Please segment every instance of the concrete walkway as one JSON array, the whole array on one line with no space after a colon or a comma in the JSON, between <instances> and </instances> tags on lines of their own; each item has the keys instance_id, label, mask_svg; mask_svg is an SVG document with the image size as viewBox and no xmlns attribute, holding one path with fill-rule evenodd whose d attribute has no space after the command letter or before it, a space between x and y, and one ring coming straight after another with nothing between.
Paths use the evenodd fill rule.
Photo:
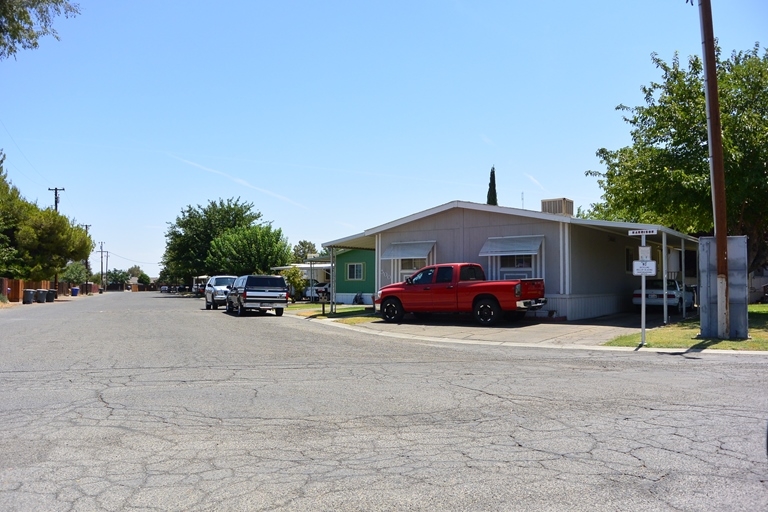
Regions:
<instances>
[{"instance_id":1,"label":"concrete walkway","mask_svg":"<svg viewBox=\"0 0 768 512\"><path fill-rule=\"evenodd\" d=\"M387 323L380 319L369 322L352 325L343 324L333 320L314 320L340 327L378 335L432 341L446 341L463 343L525 346L538 346L584 348L594 349L599 347L606 350L627 350L627 348L601 347L604 343L622 335L640 333L640 314L624 313L579 322L551 321L544 319L534 319L517 322L501 322L496 327L482 327L476 324L470 316L454 315L435 315L426 319L416 319L408 314L400 324ZM646 329L656 328L663 325L662 314L648 314ZM296 310L285 310L294 314L300 312ZM679 317L673 317L670 321L675 321Z\"/></svg>"}]
</instances>

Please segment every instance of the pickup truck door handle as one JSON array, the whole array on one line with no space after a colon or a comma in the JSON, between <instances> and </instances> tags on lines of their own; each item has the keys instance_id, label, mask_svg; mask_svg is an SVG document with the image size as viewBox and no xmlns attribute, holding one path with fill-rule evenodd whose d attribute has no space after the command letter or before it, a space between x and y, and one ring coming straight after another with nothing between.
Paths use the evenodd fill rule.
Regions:
<instances>
[{"instance_id":1,"label":"pickup truck door handle","mask_svg":"<svg viewBox=\"0 0 768 512\"><path fill-rule=\"evenodd\" d=\"M425 286L424 289L425 290L430 290L430 287L429 286Z\"/></svg>"},{"instance_id":2,"label":"pickup truck door handle","mask_svg":"<svg viewBox=\"0 0 768 512\"><path fill-rule=\"evenodd\" d=\"M445 288L449 289L453 289L455 287L452 285L450 285Z\"/></svg>"}]
</instances>

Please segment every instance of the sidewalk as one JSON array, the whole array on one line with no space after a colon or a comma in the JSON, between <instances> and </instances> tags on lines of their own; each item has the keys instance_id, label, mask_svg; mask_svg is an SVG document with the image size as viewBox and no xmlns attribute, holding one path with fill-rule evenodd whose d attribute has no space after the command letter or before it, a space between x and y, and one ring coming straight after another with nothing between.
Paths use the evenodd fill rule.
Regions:
<instances>
[{"instance_id":1,"label":"sidewalk","mask_svg":"<svg viewBox=\"0 0 768 512\"><path fill-rule=\"evenodd\" d=\"M436 315L427 319L416 319L408 314L400 324L384 322L380 319L354 325L348 325L329 319L317 319L313 320L361 332L385 336L432 341L446 341L464 343L502 345L568 347L596 348L618 336L640 332L640 315L626 313L577 322L549 321L545 319L534 319L517 322L501 322L495 327L482 327L476 324L470 316L454 315ZM661 314L650 316L646 322L646 329L661 326ZM295 315L301 310L285 311ZM614 347L601 347L613 351Z\"/></svg>"}]
</instances>

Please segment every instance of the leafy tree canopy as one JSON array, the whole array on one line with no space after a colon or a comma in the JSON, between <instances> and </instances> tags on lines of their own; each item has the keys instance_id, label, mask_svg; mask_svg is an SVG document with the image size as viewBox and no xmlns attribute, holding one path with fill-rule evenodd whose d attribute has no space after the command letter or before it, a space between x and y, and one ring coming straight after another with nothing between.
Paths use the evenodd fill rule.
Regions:
<instances>
[{"instance_id":1,"label":"leafy tree canopy","mask_svg":"<svg viewBox=\"0 0 768 512\"><path fill-rule=\"evenodd\" d=\"M131 277L136 277L138 278L143 272L139 265L135 265L131 267L130 267L127 271Z\"/></svg>"},{"instance_id":2,"label":"leafy tree canopy","mask_svg":"<svg viewBox=\"0 0 768 512\"><path fill-rule=\"evenodd\" d=\"M280 229L274 229L269 225L254 226L231 229L212 241L206 265L212 270L211 274L231 274L235 275L256 274L272 274L271 267L288 265L291 257L290 247Z\"/></svg>"},{"instance_id":3,"label":"leafy tree canopy","mask_svg":"<svg viewBox=\"0 0 768 512\"><path fill-rule=\"evenodd\" d=\"M261 213L253 210L253 203L242 203L238 199L211 201L205 206L198 205L197 207L187 206L173 224L169 222L169 228L166 234L166 249L163 258L164 271L162 275L170 282L190 282L195 275L213 275L220 270L206 266L206 260L212 241L229 230L254 226L262 217Z\"/></svg>"},{"instance_id":4,"label":"leafy tree canopy","mask_svg":"<svg viewBox=\"0 0 768 512\"><path fill-rule=\"evenodd\" d=\"M306 240L300 240L297 245L293 247L292 256L292 263L304 263L308 259L308 255L313 254L317 254L317 249L314 243Z\"/></svg>"},{"instance_id":5,"label":"leafy tree canopy","mask_svg":"<svg viewBox=\"0 0 768 512\"><path fill-rule=\"evenodd\" d=\"M79 5L65 0L0 0L0 61L16 54L19 48L24 49L35 49L39 46L38 39L49 34L58 40L58 34L52 26L53 20L56 16L72 17L80 13Z\"/></svg>"},{"instance_id":6,"label":"leafy tree canopy","mask_svg":"<svg viewBox=\"0 0 768 512\"><path fill-rule=\"evenodd\" d=\"M126 285L129 281L131 276L127 271L116 268L112 270L108 270L106 274L108 283L109 284Z\"/></svg>"},{"instance_id":7,"label":"leafy tree canopy","mask_svg":"<svg viewBox=\"0 0 768 512\"><path fill-rule=\"evenodd\" d=\"M88 272L84 264L79 261L73 261L67 265L61 277L61 280L70 284L71 285L79 285L86 282L88 277Z\"/></svg>"},{"instance_id":8,"label":"leafy tree canopy","mask_svg":"<svg viewBox=\"0 0 768 512\"><path fill-rule=\"evenodd\" d=\"M142 272L139 276L135 276L138 278L138 282L146 286L150 284L151 283L151 279L146 273Z\"/></svg>"},{"instance_id":9,"label":"leafy tree canopy","mask_svg":"<svg viewBox=\"0 0 768 512\"><path fill-rule=\"evenodd\" d=\"M282 276L283 276L291 291L291 299L294 303L298 295L300 299L306 284L306 280L302 271L298 267L293 266L280 272Z\"/></svg>"},{"instance_id":10,"label":"leafy tree canopy","mask_svg":"<svg viewBox=\"0 0 768 512\"><path fill-rule=\"evenodd\" d=\"M617 109L626 113L624 119L631 127L632 145L617 150L599 149L597 155L606 167L606 171L587 171L585 175L596 177L603 192L602 202L593 205L584 215L589 218L660 224L689 234L712 234L714 226L712 207L703 64L698 56L689 57L686 69L680 62L677 53L670 65L654 54L652 60L662 74L662 80L643 87L646 105L634 107L620 105ZM749 271L768 265L768 218L765 201L768 196L768 51L762 51L757 43L751 51L733 53L729 59L722 60L717 49L717 68L725 169L728 235L748 235Z\"/></svg>"}]
</instances>

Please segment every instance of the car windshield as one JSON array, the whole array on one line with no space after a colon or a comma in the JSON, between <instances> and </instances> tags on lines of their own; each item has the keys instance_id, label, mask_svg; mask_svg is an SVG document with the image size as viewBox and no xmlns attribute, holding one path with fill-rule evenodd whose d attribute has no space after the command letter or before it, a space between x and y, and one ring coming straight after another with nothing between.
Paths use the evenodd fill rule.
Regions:
<instances>
[{"instance_id":1,"label":"car windshield","mask_svg":"<svg viewBox=\"0 0 768 512\"><path fill-rule=\"evenodd\" d=\"M225 286L232 285L235 279L234 277L218 277L220 278L215 278L213 285L216 286Z\"/></svg>"}]
</instances>

